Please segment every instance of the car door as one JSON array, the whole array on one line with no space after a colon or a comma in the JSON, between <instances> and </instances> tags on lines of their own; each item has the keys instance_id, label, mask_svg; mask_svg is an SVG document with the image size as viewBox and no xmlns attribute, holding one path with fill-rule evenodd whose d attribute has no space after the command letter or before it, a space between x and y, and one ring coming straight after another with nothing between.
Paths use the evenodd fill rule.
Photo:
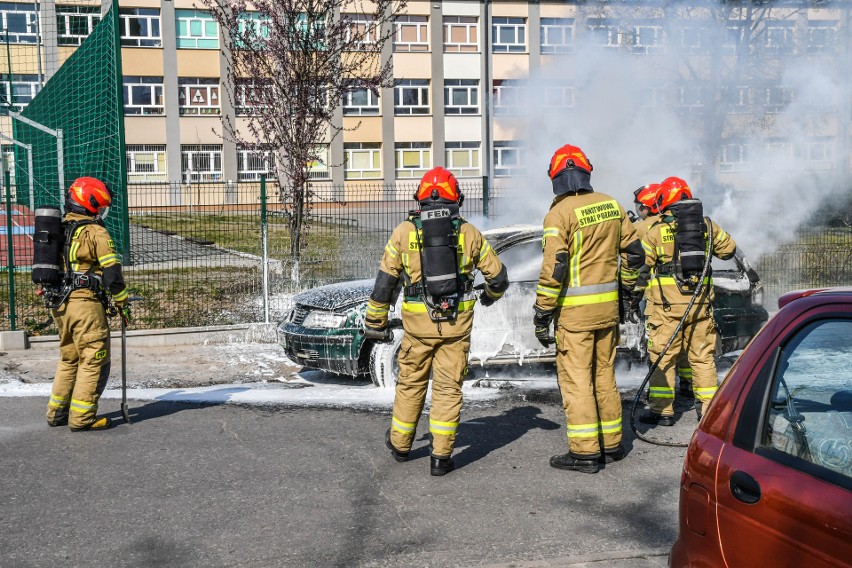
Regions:
<instances>
[{"instance_id":1,"label":"car door","mask_svg":"<svg viewBox=\"0 0 852 568\"><path fill-rule=\"evenodd\" d=\"M717 520L722 552L727 566L806 566L810 568L846 565L852 560L852 370L852 315L834 313L808 319L788 326L778 337L773 352L744 397L732 443L725 444L719 456L715 491Z\"/></svg>"}]
</instances>

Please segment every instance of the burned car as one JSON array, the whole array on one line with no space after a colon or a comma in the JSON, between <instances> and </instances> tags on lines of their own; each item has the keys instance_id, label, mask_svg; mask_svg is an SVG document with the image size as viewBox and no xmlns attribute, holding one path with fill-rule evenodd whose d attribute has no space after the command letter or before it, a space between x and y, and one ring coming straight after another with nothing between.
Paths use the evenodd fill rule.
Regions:
<instances>
[{"instance_id":1,"label":"burned car","mask_svg":"<svg viewBox=\"0 0 852 568\"><path fill-rule=\"evenodd\" d=\"M389 323L394 332L392 343L379 343L363 338L362 322L374 281L366 279L321 286L294 296L294 307L278 328L278 338L290 359L306 367L355 376L368 374L376 386L394 386L398 369L396 359L402 337L400 301L391 312ZM542 228L528 225L516 225L482 232L507 268L510 284L502 299L489 307L476 307L469 358L470 366L539 363L554 362L554 348L542 349L533 332L532 311L542 258ZM748 268L738 258L723 262L713 258L713 278L715 289L714 315L719 332L717 355L743 348L768 319L768 313L762 306L762 289L750 282L746 274ZM620 326L619 356L630 361L643 361L647 357L643 323L627 323Z\"/></svg>"}]
</instances>

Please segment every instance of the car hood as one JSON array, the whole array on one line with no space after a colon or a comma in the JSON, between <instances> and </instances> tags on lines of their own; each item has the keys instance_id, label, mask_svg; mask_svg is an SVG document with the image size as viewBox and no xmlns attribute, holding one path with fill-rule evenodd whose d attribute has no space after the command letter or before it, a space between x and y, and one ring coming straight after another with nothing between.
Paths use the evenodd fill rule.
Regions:
<instances>
[{"instance_id":1,"label":"car hood","mask_svg":"<svg viewBox=\"0 0 852 568\"><path fill-rule=\"evenodd\" d=\"M295 304L326 310L335 311L351 307L355 305L367 302L375 284L373 279L363 279L326 285L314 288L295 295L293 299Z\"/></svg>"}]
</instances>

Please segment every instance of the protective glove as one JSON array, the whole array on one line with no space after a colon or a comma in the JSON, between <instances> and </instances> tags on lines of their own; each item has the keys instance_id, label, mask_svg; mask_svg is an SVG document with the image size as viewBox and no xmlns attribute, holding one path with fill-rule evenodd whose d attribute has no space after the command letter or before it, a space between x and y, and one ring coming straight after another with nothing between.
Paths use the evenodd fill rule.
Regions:
<instances>
[{"instance_id":1,"label":"protective glove","mask_svg":"<svg viewBox=\"0 0 852 568\"><path fill-rule=\"evenodd\" d=\"M630 305L627 318L632 322L636 323L640 321L641 317L641 309L640 304L644 297L644 291L639 290L635 290L631 293L630 300Z\"/></svg>"},{"instance_id":2,"label":"protective glove","mask_svg":"<svg viewBox=\"0 0 852 568\"><path fill-rule=\"evenodd\" d=\"M481 305L486 307L491 306L498 299L491 296L484 290L479 296L479 300Z\"/></svg>"},{"instance_id":3,"label":"protective glove","mask_svg":"<svg viewBox=\"0 0 852 568\"><path fill-rule=\"evenodd\" d=\"M542 345L543 347L547 348L553 343L555 343L555 339L550 333L550 329L553 319L553 312L548 312L540 310L538 307L535 307L535 313L533 317L534 330L536 337Z\"/></svg>"},{"instance_id":4,"label":"protective glove","mask_svg":"<svg viewBox=\"0 0 852 568\"><path fill-rule=\"evenodd\" d=\"M363 332L366 339L370 339L379 342L391 342L392 338L392 333L390 329L386 326L378 328L365 327Z\"/></svg>"}]
</instances>

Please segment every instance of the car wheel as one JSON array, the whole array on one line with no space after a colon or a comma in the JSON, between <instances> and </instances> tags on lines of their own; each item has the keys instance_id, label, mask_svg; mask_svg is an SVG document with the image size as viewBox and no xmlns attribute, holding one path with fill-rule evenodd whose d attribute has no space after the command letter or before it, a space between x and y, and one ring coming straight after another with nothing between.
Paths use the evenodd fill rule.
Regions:
<instances>
[{"instance_id":1,"label":"car wheel","mask_svg":"<svg viewBox=\"0 0 852 568\"><path fill-rule=\"evenodd\" d=\"M394 388L396 384L399 371L398 359L403 333L402 329L394 329L392 332L392 341L385 343L375 343L371 348L369 360L369 367L370 377L375 386L385 388Z\"/></svg>"}]
</instances>

